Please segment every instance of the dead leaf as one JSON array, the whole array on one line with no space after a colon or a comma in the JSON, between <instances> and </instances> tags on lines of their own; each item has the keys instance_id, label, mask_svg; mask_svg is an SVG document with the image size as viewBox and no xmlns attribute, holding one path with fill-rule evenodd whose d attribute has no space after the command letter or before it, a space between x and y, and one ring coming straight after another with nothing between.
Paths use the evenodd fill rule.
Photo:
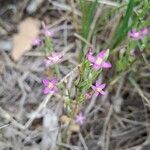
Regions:
<instances>
[{"instance_id":1,"label":"dead leaf","mask_svg":"<svg viewBox=\"0 0 150 150\"><path fill-rule=\"evenodd\" d=\"M69 126L69 130L72 132L78 132L76 133L80 132L80 126L77 124L72 124Z\"/></svg>"},{"instance_id":2,"label":"dead leaf","mask_svg":"<svg viewBox=\"0 0 150 150\"><path fill-rule=\"evenodd\" d=\"M80 130L80 126L79 125L75 123L75 121L71 119L72 118L65 116L67 115L63 115L60 119L63 124L68 125L69 125L69 129L68 132L79 132Z\"/></svg>"},{"instance_id":3,"label":"dead leaf","mask_svg":"<svg viewBox=\"0 0 150 150\"><path fill-rule=\"evenodd\" d=\"M11 55L12 57L15 61L19 60L19 59L25 52L30 50L32 47L31 41L37 37L39 35L40 31L39 26L40 28L40 22L37 20L32 18L28 18L26 19L19 24L18 28L19 32L13 36L13 47Z\"/></svg>"},{"instance_id":4,"label":"dead leaf","mask_svg":"<svg viewBox=\"0 0 150 150\"><path fill-rule=\"evenodd\" d=\"M69 125L70 121L71 123L71 118L66 116L67 115L63 115L60 119L62 123L67 124L65 125Z\"/></svg>"}]
</instances>

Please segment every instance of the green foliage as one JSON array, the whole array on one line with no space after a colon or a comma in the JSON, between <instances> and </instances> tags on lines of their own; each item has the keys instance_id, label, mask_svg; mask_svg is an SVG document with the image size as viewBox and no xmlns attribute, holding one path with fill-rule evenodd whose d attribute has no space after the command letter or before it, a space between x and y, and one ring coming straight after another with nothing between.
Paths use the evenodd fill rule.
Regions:
<instances>
[{"instance_id":1,"label":"green foliage","mask_svg":"<svg viewBox=\"0 0 150 150\"><path fill-rule=\"evenodd\" d=\"M90 27L92 23L97 6L97 0L93 0L93 2L89 2L86 0L79 0L80 4L81 12L82 12L81 25L81 36L86 39L87 39L90 29ZM80 53L80 58L81 60L84 55L83 49L85 45L84 41L82 44L82 51Z\"/></svg>"},{"instance_id":2,"label":"green foliage","mask_svg":"<svg viewBox=\"0 0 150 150\"><path fill-rule=\"evenodd\" d=\"M122 72L120 71L125 71L132 63L135 59L134 56L131 55L131 51L130 50L126 50L123 54L120 55L118 60L116 64L116 67L117 71Z\"/></svg>"},{"instance_id":3,"label":"green foliage","mask_svg":"<svg viewBox=\"0 0 150 150\"><path fill-rule=\"evenodd\" d=\"M134 2L134 0L130 0L127 7L125 16L124 17L122 21L117 28L117 30L115 34L111 45L111 49L115 48L126 36L128 32L136 22L137 21L136 17L134 18L133 19L132 17L134 5L135 5ZM129 24L129 20L132 18L132 22L133 23Z\"/></svg>"},{"instance_id":4,"label":"green foliage","mask_svg":"<svg viewBox=\"0 0 150 150\"><path fill-rule=\"evenodd\" d=\"M53 50L53 46L51 38L47 37L46 36L44 40L45 44L44 47L45 45L45 51L46 55L49 55Z\"/></svg>"}]
</instances>

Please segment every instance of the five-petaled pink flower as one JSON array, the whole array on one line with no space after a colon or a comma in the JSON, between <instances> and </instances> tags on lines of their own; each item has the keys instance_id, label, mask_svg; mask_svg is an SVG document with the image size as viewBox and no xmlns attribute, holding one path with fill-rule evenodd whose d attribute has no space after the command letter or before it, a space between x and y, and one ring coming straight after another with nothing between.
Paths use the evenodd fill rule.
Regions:
<instances>
[{"instance_id":1,"label":"five-petaled pink flower","mask_svg":"<svg viewBox=\"0 0 150 150\"><path fill-rule=\"evenodd\" d=\"M132 29L128 34L130 38L135 39L133 40L138 40L143 38L143 36L140 31L135 30L137 29Z\"/></svg>"},{"instance_id":2,"label":"five-petaled pink flower","mask_svg":"<svg viewBox=\"0 0 150 150\"><path fill-rule=\"evenodd\" d=\"M107 51L102 50L104 51L102 51L98 54L96 55L98 56L94 57L92 52L89 52L87 55L87 59L91 62L92 66L95 70L99 70L101 68L111 68L111 66L112 66L110 62L106 62L105 59L107 56L106 57L108 49Z\"/></svg>"},{"instance_id":3,"label":"five-petaled pink flower","mask_svg":"<svg viewBox=\"0 0 150 150\"><path fill-rule=\"evenodd\" d=\"M44 88L44 92L43 90L44 94L52 93L56 93L57 91L58 90L56 85L58 82L57 78L53 78L52 80L47 79L43 79L43 83L45 87Z\"/></svg>"},{"instance_id":4,"label":"five-petaled pink flower","mask_svg":"<svg viewBox=\"0 0 150 150\"><path fill-rule=\"evenodd\" d=\"M85 121L86 117L84 116L82 112L81 112L76 116L75 121L76 123L82 125Z\"/></svg>"},{"instance_id":5,"label":"five-petaled pink flower","mask_svg":"<svg viewBox=\"0 0 150 150\"><path fill-rule=\"evenodd\" d=\"M48 28L46 25L42 30L42 32L45 36L52 37L54 33L55 32L49 29Z\"/></svg>"},{"instance_id":6,"label":"five-petaled pink flower","mask_svg":"<svg viewBox=\"0 0 150 150\"><path fill-rule=\"evenodd\" d=\"M40 38L36 38L32 40L32 44L33 46L37 46L41 45L42 41Z\"/></svg>"},{"instance_id":7,"label":"five-petaled pink flower","mask_svg":"<svg viewBox=\"0 0 150 150\"><path fill-rule=\"evenodd\" d=\"M100 95L98 94L105 95L106 93L107 92L103 90L106 86L105 82L104 84L100 84L99 80L98 82L97 80L95 86L92 85L92 88L95 92L96 96Z\"/></svg>"},{"instance_id":8,"label":"five-petaled pink flower","mask_svg":"<svg viewBox=\"0 0 150 150\"><path fill-rule=\"evenodd\" d=\"M61 62L63 56L62 53L58 53L52 52L52 54L48 57L46 57L48 58L44 60L46 61L44 61L46 66L52 66L53 65Z\"/></svg>"}]
</instances>

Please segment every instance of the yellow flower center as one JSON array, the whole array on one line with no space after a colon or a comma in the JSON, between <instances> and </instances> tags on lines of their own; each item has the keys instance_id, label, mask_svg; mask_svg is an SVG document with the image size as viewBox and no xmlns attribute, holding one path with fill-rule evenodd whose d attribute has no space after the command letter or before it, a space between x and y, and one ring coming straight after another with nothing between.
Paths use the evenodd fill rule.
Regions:
<instances>
[{"instance_id":1,"label":"yellow flower center","mask_svg":"<svg viewBox=\"0 0 150 150\"><path fill-rule=\"evenodd\" d=\"M99 86L97 89L98 92L101 92L102 90Z\"/></svg>"},{"instance_id":2,"label":"yellow flower center","mask_svg":"<svg viewBox=\"0 0 150 150\"><path fill-rule=\"evenodd\" d=\"M99 56L96 60L96 64L99 65L102 63L102 60Z\"/></svg>"},{"instance_id":3,"label":"yellow flower center","mask_svg":"<svg viewBox=\"0 0 150 150\"><path fill-rule=\"evenodd\" d=\"M51 90L54 86L53 83L50 82L48 86Z\"/></svg>"}]
</instances>

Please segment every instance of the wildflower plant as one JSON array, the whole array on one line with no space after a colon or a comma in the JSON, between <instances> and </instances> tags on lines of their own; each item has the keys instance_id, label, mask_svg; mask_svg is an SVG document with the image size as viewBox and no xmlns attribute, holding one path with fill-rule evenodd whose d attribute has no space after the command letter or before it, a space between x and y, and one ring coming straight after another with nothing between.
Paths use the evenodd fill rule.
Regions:
<instances>
[{"instance_id":1,"label":"wildflower plant","mask_svg":"<svg viewBox=\"0 0 150 150\"><path fill-rule=\"evenodd\" d=\"M97 80L98 77L104 69L109 69L112 67L111 63L107 60L109 56L109 49L100 51L98 54L95 53L93 48L89 48L88 52L87 53L84 57L79 67L78 66L79 71L79 75L77 79L74 83L74 87L76 90L76 95L73 99L70 95L71 91L71 89L67 89L63 94L65 95L64 103L64 107L66 111L68 117L72 118L73 119L70 119L76 121L74 122L80 125L84 124L86 117L82 111L82 109L81 111L82 106L86 100L91 98L94 93L98 96L102 96L106 94L106 84L102 84L101 82ZM54 32L48 29L45 25L41 32L43 36L41 38L37 38L33 41L33 45L36 46L43 46L45 50L45 58L43 61L45 65L45 68L49 69L50 68L54 68L54 75L56 77L51 77L47 76L47 77L43 79L43 93L47 95L48 94L57 94L57 92L61 91L61 88L65 88L65 86L63 83L59 83L60 77L59 65L62 61L63 55L61 52L57 52L53 49L52 38ZM77 109L78 111L75 110Z\"/></svg>"}]
</instances>

